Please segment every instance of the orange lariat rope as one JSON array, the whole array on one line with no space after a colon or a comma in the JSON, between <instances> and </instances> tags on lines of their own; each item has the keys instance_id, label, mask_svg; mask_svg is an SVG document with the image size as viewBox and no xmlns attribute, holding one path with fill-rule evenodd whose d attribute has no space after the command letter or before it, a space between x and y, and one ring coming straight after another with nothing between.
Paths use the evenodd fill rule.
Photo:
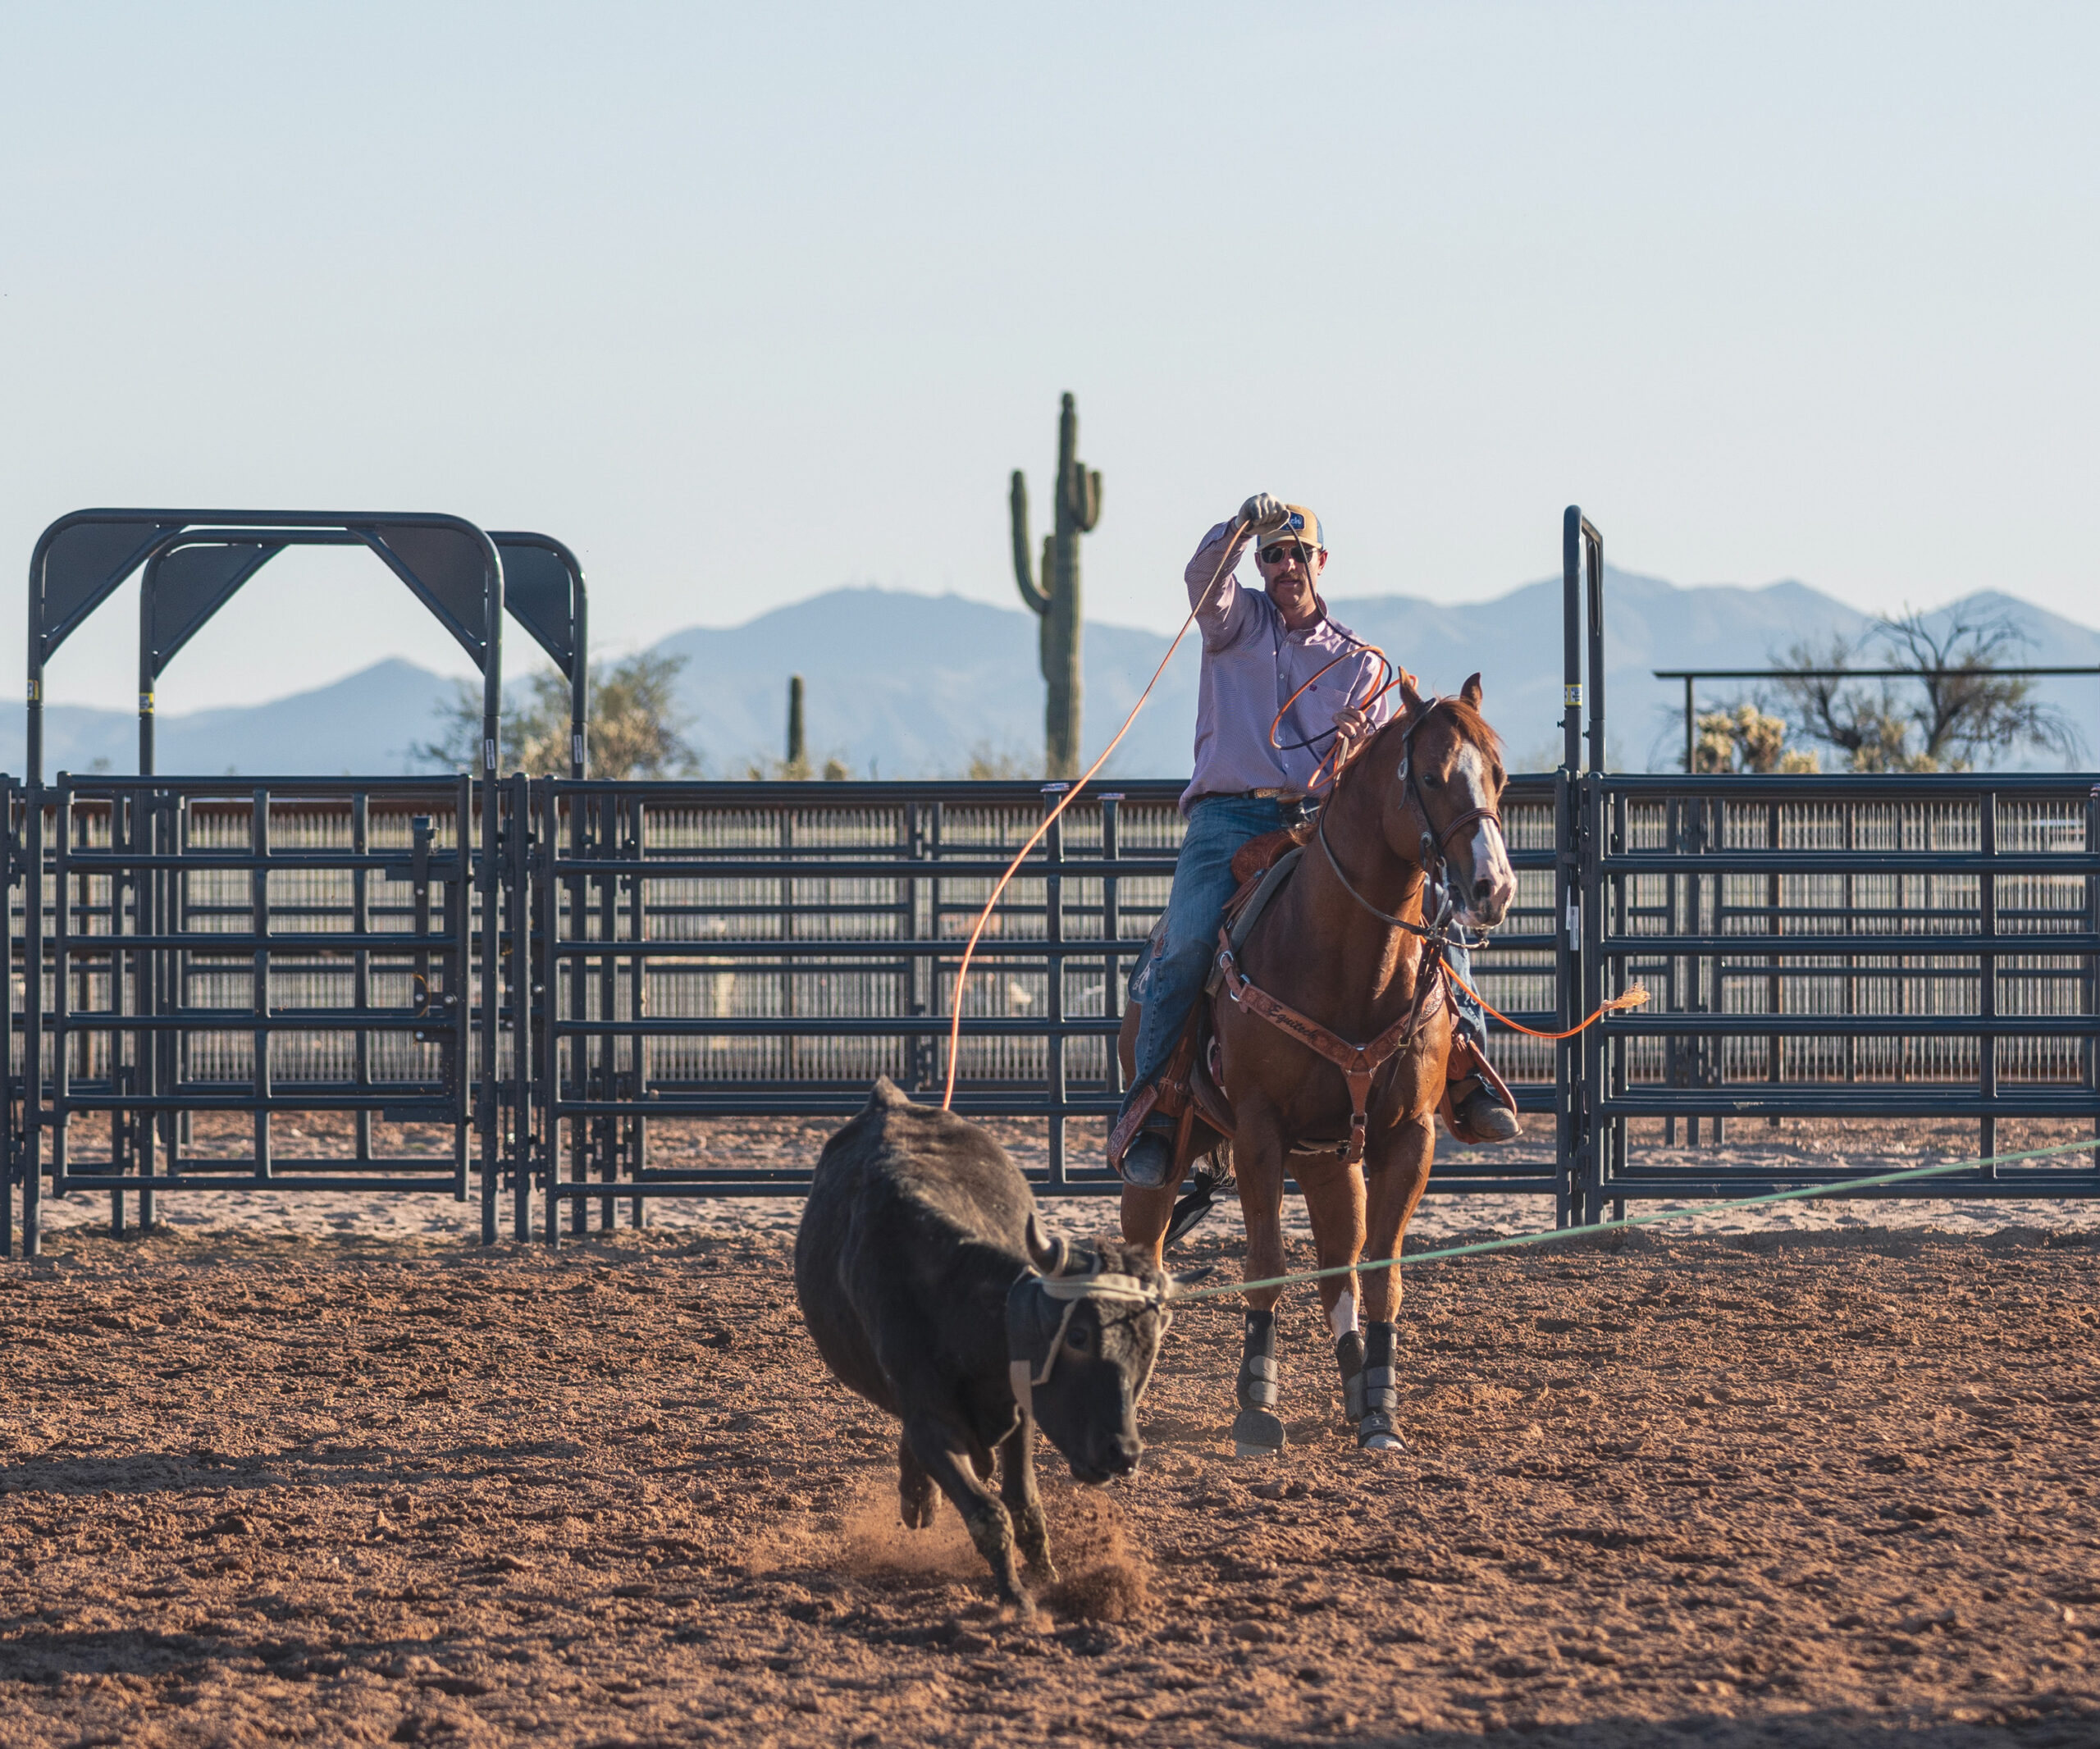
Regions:
<instances>
[{"instance_id":1,"label":"orange lariat rope","mask_svg":"<svg viewBox=\"0 0 2100 1749\"><path fill-rule=\"evenodd\" d=\"M970 934L954 985L948 1043L947 1062L942 1109L952 1109L958 1064L961 1007L970 970L981 934L997 903L1023 862L1052 824L1097 774L1129 730L1195 619L1196 611L1193 607L1120 729L1084 774L1071 786L1025 841L996 884ZM1232 546L1247 523L1237 518L1226 537L1226 560L1232 559ZM1202 594L1206 599L1225 573L1226 562L1222 562Z\"/></svg>"},{"instance_id":2,"label":"orange lariat rope","mask_svg":"<svg viewBox=\"0 0 2100 1749\"><path fill-rule=\"evenodd\" d=\"M1607 1013L1644 1006L1652 998L1645 985L1636 984L1620 994L1608 999L1596 1011L1573 1028L1558 1032L1539 1031L1514 1021L1493 1007L1473 987L1455 972L1446 960L1444 964L1445 973L1475 999L1487 1013L1514 1031L1541 1040L1561 1041L1575 1036L1590 1027Z\"/></svg>"}]
</instances>

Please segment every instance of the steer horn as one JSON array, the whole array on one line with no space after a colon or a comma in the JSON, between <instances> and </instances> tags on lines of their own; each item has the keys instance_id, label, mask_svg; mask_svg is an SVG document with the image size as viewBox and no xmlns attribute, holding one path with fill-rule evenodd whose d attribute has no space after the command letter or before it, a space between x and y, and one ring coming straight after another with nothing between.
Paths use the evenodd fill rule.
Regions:
<instances>
[{"instance_id":1,"label":"steer horn","mask_svg":"<svg viewBox=\"0 0 2100 1749\"><path fill-rule=\"evenodd\" d=\"M1062 1237L1052 1239L1045 1232L1038 1213L1031 1212L1027 1224L1025 1243L1030 1261L1043 1275L1054 1277L1065 1271L1069 1258L1069 1245Z\"/></svg>"}]
</instances>

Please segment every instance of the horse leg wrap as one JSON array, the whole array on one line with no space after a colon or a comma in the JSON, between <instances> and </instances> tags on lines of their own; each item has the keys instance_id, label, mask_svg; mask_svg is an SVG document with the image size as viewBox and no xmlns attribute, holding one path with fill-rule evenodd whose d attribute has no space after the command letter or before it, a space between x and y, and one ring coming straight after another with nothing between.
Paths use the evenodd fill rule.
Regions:
<instances>
[{"instance_id":1,"label":"horse leg wrap","mask_svg":"<svg viewBox=\"0 0 2100 1749\"><path fill-rule=\"evenodd\" d=\"M1391 1322L1373 1321L1363 1331L1363 1363L1358 1378L1362 1409L1356 1418L1358 1444L1363 1449L1386 1451L1404 1450L1407 1448L1394 1428L1398 1404L1396 1366L1397 1327Z\"/></svg>"},{"instance_id":2,"label":"horse leg wrap","mask_svg":"<svg viewBox=\"0 0 2100 1749\"><path fill-rule=\"evenodd\" d=\"M1352 1329L1336 1339L1335 1354L1343 1384L1345 1418L1353 1425L1360 1422L1365 1413L1363 1377L1366 1348L1360 1331Z\"/></svg>"},{"instance_id":3,"label":"horse leg wrap","mask_svg":"<svg viewBox=\"0 0 2100 1749\"><path fill-rule=\"evenodd\" d=\"M1237 1456L1267 1455L1281 1450L1285 1442L1284 1426L1273 1412L1280 1401L1280 1386L1276 1352L1276 1315L1273 1309L1248 1311L1243 1359L1237 1381L1237 1397L1240 1409L1233 1427Z\"/></svg>"},{"instance_id":4,"label":"horse leg wrap","mask_svg":"<svg viewBox=\"0 0 2100 1749\"><path fill-rule=\"evenodd\" d=\"M1237 1381L1238 1401L1241 1407L1273 1409L1280 1402L1280 1388L1276 1351L1276 1330L1275 1313L1272 1309L1247 1311L1243 1359Z\"/></svg>"}]
</instances>

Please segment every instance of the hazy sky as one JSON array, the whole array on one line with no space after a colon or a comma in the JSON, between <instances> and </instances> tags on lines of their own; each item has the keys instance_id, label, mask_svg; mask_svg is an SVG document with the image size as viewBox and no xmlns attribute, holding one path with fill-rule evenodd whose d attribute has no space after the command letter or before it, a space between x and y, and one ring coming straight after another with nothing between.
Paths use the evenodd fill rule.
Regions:
<instances>
[{"instance_id":1,"label":"hazy sky","mask_svg":"<svg viewBox=\"0 0 2100 1749\"><path fill-rule=\"evenodd\" d=\"M858 581L1012 602L1005 486L1020 464L1043 506L1061 390L1079 395L1083 456L1105 474L1103 518L1084 551L1089 617L1168 628L1180 618L1180 565L1203 528L1257 488L1312 502L1331 527L1331 592L1483 598L1558 569L1560 509L1581 500L1620 564L1687 582L1799 578L1869 609L1996 587L2100 623L2092 503L2100 473L2100 9L2089 6L1450 5L910 7L0 4L0 660L22 674L22 578L37 531L68 508L122 504L438 509L562 535L590 569L596 637L614 650ZM456 669L464 660L374 562L284 558L170 672L163 710L277 696L395 652ZM123 597L57 659L53 696L124 706L132 696L135 607Z\"/></svg>"}]
</instances>

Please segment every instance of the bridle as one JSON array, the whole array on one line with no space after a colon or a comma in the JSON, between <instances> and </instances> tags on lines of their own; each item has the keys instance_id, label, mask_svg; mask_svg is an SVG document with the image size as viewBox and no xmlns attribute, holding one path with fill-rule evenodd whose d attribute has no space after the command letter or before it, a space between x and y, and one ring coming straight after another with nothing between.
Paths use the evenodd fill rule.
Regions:
<instances>
[{"instance_id":1,"label":"bridle","mask_svg":"<svg viewBox=\"0 0 2100 1749\"><path fill-rule=\"evenodd\" d=\"M1344 889L1358 905L1383 922L1440 945L1456 929L1459 944L1470 948L1481 943L1465 940L1466 931L1451 918L1455 907L1448 879L1449 847L1454 838L1464 828L1477 821L1490 821L1506 841L1506 833L1498 809L1491 804L1464 811L1438 829L1430 811L1414 769L1412 740L1434 713L1449 701L1440 696L1426 701L1401 732L1402 759L1399 772L1405 800L1412 803L1427 829L1421 835L1419 862L1427 882L1438 895L1439 903L1435 920L1424 925L1387 913L1368 901L1349 880L1328 839L1326 827L1326 807L1321 808L1316 822L1316 834L1331 868ZM1339 774L1333 788L1339 792Z\"/></svg>"}]
</instances>

